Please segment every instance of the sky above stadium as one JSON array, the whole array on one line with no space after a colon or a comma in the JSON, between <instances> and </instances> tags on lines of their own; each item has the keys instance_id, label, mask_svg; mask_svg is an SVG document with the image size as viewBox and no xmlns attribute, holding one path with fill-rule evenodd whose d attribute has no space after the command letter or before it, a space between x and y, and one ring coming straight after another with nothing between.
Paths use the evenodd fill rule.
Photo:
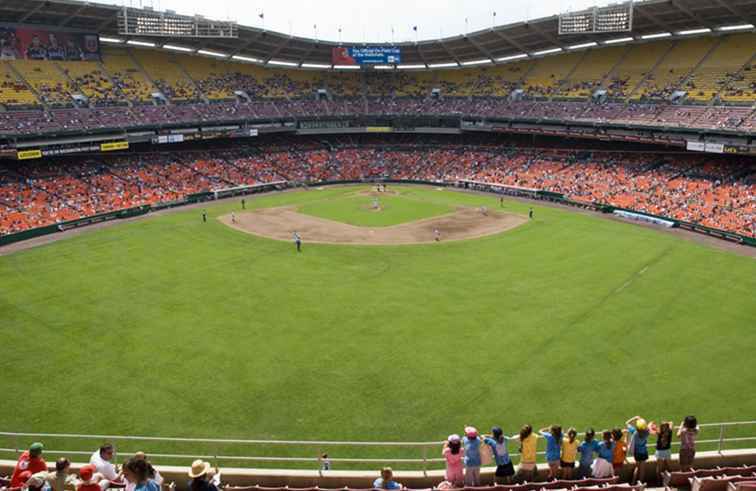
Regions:
<instances>
[{"instance_id":1,"label":"sky above stadium","mask_svg":"<svg viewBox=\"0 0 756 491\"><path fill-rule=\"evenodd\" d=\"M201 14L208 18L221 20L232 19L239 23L299 36L335 41L354 42L397 42L433 39L461 34L504 24L532 19L609 3L605 1L584 0L367 0L121 0L98 0L106 3L136 7L149 5L157 10L171 9L181 14Z\"/></svg>"}]
</instances>

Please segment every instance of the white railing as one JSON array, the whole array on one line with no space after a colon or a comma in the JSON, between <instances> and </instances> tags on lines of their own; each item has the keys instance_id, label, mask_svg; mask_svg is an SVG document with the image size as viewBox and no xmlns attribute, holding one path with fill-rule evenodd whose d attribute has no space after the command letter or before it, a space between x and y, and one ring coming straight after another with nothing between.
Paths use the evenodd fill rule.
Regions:
<instances>
[{"instance_id":1,"label":"white railing","mask_svg":"<svg viewBox=\"0 0 756 491\"><path fill-rule=\"evenodd\" d=\"M130 455L139 450L145 451L155 463L171 462L185 465L196 459L204 459L218 464L219 462L244 464L261 463L285 464L289 466L299 464L298 468L319 469L322 463L321 454L353 447L344 457L328 456L331 464L368 464L372 467L387 464L396 464L418 468L424 471L443 468L444 459L439 456L443 441L419 442L275 440L168 437L39 433L0 432L0 442L8 442L4 445L0 444L0 456L16 456L26 449L32 440L52 440L66 448L56 449L51 445L44 450L46 454L56 456L88 456L103 442L111 442L121 455ZM756 442L756 421L740 421L700 424L701 432L696 444L700 450L712 450L720 453L728 449L756 447L746 442ZM418 457L364 455L365 451L369 452L387 448L401 450L404 455L420 453ZM282 447L290 451L276 451L271 455L250 455L250 447L267 448ZM171 448L179 445L190 445L192 449L188 453L160 451L167 447ZM295 456L285 454L305 450L305 455ZM197 451L197 447L215 447L204 452ZM138 448L125 448L138 442L144 444ZM518 457L519 453L511 453L511 457ZM675 441L672 446L679 446L679 442ZM363 452L353 452L360 448Z\"/></svg>"}]
</instances>

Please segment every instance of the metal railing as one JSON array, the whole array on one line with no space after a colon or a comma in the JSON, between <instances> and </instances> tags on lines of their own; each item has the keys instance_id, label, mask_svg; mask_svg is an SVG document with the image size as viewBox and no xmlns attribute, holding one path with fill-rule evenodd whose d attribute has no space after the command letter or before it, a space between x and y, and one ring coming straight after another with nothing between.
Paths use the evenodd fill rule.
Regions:
<instances>
[{"instance_id":1,"label":"metal railing","mask_svg":"<svg viewBox=\"0 0 756 491\"><path fill-rule=\"evenodd\" d=\"M386 464L397 464L424 471L444 468L440 450L444 441L414 442L278 440L132 436L40 433L0 432L0 451L0 455L16 456L26 449L31 441L39 440L60 445L60 449L46 443L45 454L57 456L88 456L104 442L111 442L121 455L130 455L139 450L147 452L153 462L186 465L196 459L208 460L217 465L234 463L234 466L265 463L278 467L284 465L289 468L320 470L324 453L336 452L341 455L327 458L333 464L341 464L346 468L354 464L368 465L372 468ZM748 442L756 442L756 421L740 421L701 424L700 436L697 440L698 451L710 450L721 453L725 450L756 447ZM190 446L187 452L169 450L182 446ZM250 447L256 449L258 455L251 455ZM510 456L515 458L520 455L514 451ZM674 441L673 446L679 446L679 441ZM538 455L542 456L546 453L539 450Z\"/></svg>"}]
</instances>

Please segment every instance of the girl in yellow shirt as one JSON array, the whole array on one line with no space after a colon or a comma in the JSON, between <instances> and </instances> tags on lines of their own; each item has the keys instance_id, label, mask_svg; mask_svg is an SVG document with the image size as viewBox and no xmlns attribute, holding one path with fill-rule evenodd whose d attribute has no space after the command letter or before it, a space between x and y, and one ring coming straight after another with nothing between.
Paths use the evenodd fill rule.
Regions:
<instances>
[{"instance_id":1,"label":"girl in yellow shirt","mask_svg":"<svg viewBox=\"0 0 756 491\"><path fill-rule=\"evenodd\" d=\"M519 435L521 460L518 472L520 480L526 482L532 482L537 470L536 459L537 435L534 433L531 425L524 425L520 431Z\"/></svg>"},{"instance_id":2,"label":"girl in yellow shirt","mask_svg":"<svg viewBox=\"0 0 756 491\"><path fill-rule=\"evenodd\" d=\"M576 438L577 434L575 428L568 428L567 435L562 442L561 465L561 479L572 480L577 456L578 442Z\"/></svg>"}]
</instances>

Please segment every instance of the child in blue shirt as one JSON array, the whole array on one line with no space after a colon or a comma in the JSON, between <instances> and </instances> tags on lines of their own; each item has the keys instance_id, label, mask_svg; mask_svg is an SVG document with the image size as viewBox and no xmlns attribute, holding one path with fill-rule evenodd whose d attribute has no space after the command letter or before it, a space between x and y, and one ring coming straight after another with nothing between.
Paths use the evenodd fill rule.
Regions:
<instances>
[{"instance_id":1,"label":"child in blue shirt","mask_svg":"<svg viewBox=\"0 0 756 491\"><path fill-rule=\"evenodd\" d=\"M545 439L547 444L546 453L546 458L549 468L547 479L552 480L557 479L558 475L561 457L562 430L561 426L553 425L549 428L541 429L539 433Z\"/></svg>"},{"instance_id":2,"label":"child in blue shirt","mask_svg":"<svg viewBox=\"0 0 756 491\"><path fill-rule=\"evenodd\" d=\"M490 447L497 466L495 473L495 480L497 484L502 482L506 484L511 484L514 473L514 468L508 452L508 443L509 437L503 434L503 430L500 427L496 426L492 428L492 437L485 436L483 441Z\"/></svg>"},{"instance_id":3,"label":"child in blue shirt","mask_svg":"<svg viewBox=\"0 0 756 491\"><path fill-rule=\"evenodd\" d=\"M597 478L607 478L613 476L613 467L612 463L613 459L613 452L615 443L613 440L611 431L603 431L603 441L598 444L598 457L594 463L593 468L593 476Z\"/></svg>"},{"instance_id":4,"label":"child in blue shirt","mask_svg":"<svg viewBox=\"0 0 756 491\"><path fill-rule=\"evenodd\" d=\"M464 456L465 474L464 478L465 486L480 486L480 475L481 459L480 448L481 440L475 427L467 426L465 429L465 436L462 441L464 448Z\"/></svg>"},{"instance_id":5,"label":"child in blue shirt","mask_svg":"<svg viewBox=\"0 0 756 491\"><path fill-rule=\"evenodd\" d=\"M578 451L580 454L579 466L577 472L577 479L587 478L592 476L592 467L594 456L594 454L598 452L599 447L598 443L594 440L595 436L595 432L593 428L586 429L584 440L578 447Z\"/></svg>"},{"instance_id":6,"label":"child in blue shirt","mask_svg":"<svg viewBox=\"0 0 756 491\"><path fill-rule=\"evenodd\" d=\"M626 422L630 439L628 446L628 452L633 455L635 462L635 468L633 471L633 477L631 483L641 482L645 483L645 462L649 459L647 446L649 433L648 424L646 420L639 416L635 416Z\"/></svg>"}]
</instances>

